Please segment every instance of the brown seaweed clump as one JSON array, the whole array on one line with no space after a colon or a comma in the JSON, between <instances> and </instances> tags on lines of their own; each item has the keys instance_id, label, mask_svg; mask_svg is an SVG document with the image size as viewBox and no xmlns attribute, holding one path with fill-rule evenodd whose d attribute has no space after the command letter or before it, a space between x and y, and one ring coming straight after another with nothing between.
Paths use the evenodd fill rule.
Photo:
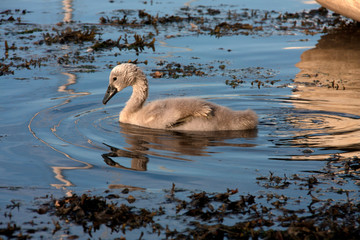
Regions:
<instances>
[{"instance_id":1,"label":"brown seaweed clump","mask_svg":"<svg viewBox=\"0 0 360 240\"><path fill-rule=\"evenodd\" d=\"M73 29L69 27L62 31L57 31L56 29L56 34L45 33L43 36L44 40L47 45L51 45L53 43L58 43L62 44L72 42L77 43L81 43L87 41L92 41L95 39L96 33L96 28L86 29L82 31L83 30L73 30Z\"/></svg>"},{"instance_id":2,"label":"brown seaweed clump","mask_svg":"<svg viewBox=\"0 0 360 240\"><path fill-rule=\"evenodd\" d=\"M172 62L165 65L165 63L161 62L157 65L164 65L161 69L152 70L154 71L150 75L155 78L160 78L164 77L173 78L185 77L194 76L202 76L207 75L203 70L201 67L197 67L193 64L185 65L179 64L181 63Z\"/></svg>"},{"instance_id":3,"label":"brown seaweed clump","mask_svg":"<svg viewBox=\"0 0 360 240\"><path fill-rule=\"evenodd\" d=\"M0 62L0 76L5 75L14 74L14 71L9 68L13 65L11 64L5 64Z\"/></svg>"},{"instance_id":4,"label":"brown seaweed clump","mask_svg":"<svg viewBox=\"0 0 360 240\"><path fill-rule=\"evenodd\" d=\"M134 42L130 43L128 39L126 33L123 39L122 38L122 36L119 37L117 41L112 40L110 39L103 41L100 42L98 41L94 44L91 47L92 50L98 51L106 49L111 49L115 47L117 47L120 51L124 49L131 50L135 50L137 54L145 49L145 47L154 51L155 51L155 43L156 39L152 37L152 40L148 42L147 40L150 36L141 36L137 34L134 34ZM124 43L120 43L122 39Z\"/></svg>"},{"instance_id":5,"label":"brown seaweed clump","mask_svg":"<svg viewBox=\"0 0 360 240\"><path fill-rule=\"evenodd\" d=\"M83 226L84 230L91 236L91 232L99 229L102 224L106 225L108 227L113 231L125 233L126 229L135 229L147 226L148 225L154 225L153 229L157 228L153 219L153 217L160 214L162 210L154 211L150 211L146 209L140 209L122 204L118 207L116 203L110 203L103 197L99 196L89 196L84 194L80 196L75 195L54 201L55 211L55 215L67 221L70 221ZM128 198L128 202L133 203L136 199L130 195Z\"/></svg>"}]
</instances>

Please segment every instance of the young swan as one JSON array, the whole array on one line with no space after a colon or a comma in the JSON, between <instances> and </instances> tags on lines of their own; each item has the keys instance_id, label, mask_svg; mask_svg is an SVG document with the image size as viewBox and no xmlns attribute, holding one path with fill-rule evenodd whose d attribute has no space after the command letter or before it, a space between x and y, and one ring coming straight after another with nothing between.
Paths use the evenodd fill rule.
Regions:
<instances>
[{"instance_id":1,"label":"young swan","mask_svg":"<svg viewBox=\"0 0 360 240\"><path fill-rule=\"evenodd\" d=\"M142 70L133 64L126 63L117 66L112 69L109 79L109 85L103 100L104 105L118 92L129 86L133 86L133 91L131 96L124 109L120 112L119 121L123 123L127 123L150 128L176 130L199 131L246 130L256 128L258 121L257 115L252 110L240 111L233 111L229 108L199 99L195 98L170 98L158 100L145 104L148 94L148 82L146 77Z\"/></svg>"}]
</instances>

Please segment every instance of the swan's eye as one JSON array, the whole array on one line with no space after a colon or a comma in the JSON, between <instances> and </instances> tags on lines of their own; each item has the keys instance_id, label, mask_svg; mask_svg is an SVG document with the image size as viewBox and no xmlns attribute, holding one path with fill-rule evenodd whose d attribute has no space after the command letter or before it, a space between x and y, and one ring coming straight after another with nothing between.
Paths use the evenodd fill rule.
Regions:
<instances>
[{"instance_id":1,"label":"swan's eye","mask_svg":"<svg viewBox=\"0 0 360 240\"><path fill-rule=\"evenodd\" d=\"M116 81L117 79L117 77L113 77L113 81Z\"/></svg>"}]
</instances>

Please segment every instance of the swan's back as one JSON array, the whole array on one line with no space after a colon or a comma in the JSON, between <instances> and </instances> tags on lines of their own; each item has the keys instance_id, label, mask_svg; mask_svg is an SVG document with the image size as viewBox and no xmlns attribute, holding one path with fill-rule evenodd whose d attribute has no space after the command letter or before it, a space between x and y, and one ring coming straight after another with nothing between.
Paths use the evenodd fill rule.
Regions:
<instances>
[{"instance_id":1,"label":"swan's back","mask_svg":"<svg viewBox=\"0 0 360 240\"><path fill-rule=\"evenodd\" d=\"M151 128L191 131L212 131L235 130L243 130L256 128L258 122L256 114L252 110L240 111L233 111L229 108L199 99L195 98L169 98L154 101L147 104L142 109L135 113L129 118L120 114L120 121Z\"/></svg>"},{"instance_id":2,"label":"swan's back","mask_svg":"<svg viewBox=\"0 0 360 240\"><path fill-rule=\"evenodd\" d=\"M251 110L241 111L234 111L226 107L212 103L203 101L211 107L212 111L210 115L206 117L196 117L192 119L185 124L178 126L175 130L196 131L214 131L237 130L243 130L256 129L258 122L258 118L255 112Z\"/></svg>"}]
</instances>

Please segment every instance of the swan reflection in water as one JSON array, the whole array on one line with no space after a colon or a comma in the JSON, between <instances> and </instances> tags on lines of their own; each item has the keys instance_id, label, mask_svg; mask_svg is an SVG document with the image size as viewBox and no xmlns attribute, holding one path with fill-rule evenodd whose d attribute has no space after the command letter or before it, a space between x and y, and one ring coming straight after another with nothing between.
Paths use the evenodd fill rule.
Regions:
<instances>
[{"instance_id":1,"label":"swan reflection in water","mask_svg":"<svg viewBox=\"0 0 360 240\"><path fill-rule=\"evenodd\" d=\"M257 135L257 130L222 131L206 132L185 132L164 130L145 128L129 124L120 123L120 132L129 146L122 149L109 145L111 144L104 143L105 146L109 147L110 151L102 155L104 162L110 166L123 169L139 171L147 171L147 165L149 161L149 156L155 156L163 158L186 161L193 161L185 157L187 156L209 156L210 154L208 147L221 146L240 147L242 148L255 147L255 144L247 143L240 143L229 142L226 140L241 138L255 138ZM131 167L126 167L118 161L112 159L119 157L127 158L131 159Z\"/></svg>"}]
</instances>

